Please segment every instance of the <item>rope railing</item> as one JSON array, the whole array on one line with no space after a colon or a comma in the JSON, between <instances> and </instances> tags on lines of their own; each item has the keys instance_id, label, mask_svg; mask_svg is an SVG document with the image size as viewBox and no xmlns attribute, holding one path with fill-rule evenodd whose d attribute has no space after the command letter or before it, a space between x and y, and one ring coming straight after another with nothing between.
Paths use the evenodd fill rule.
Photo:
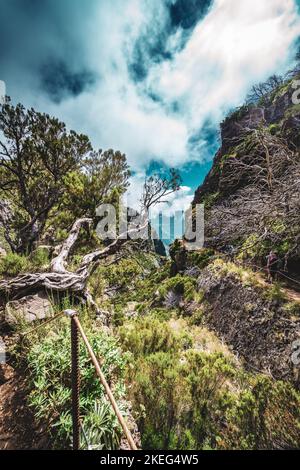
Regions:
<instances>
[{"instance_id":1,"label":"rope railing","mask_svg":"<svg viewBox=\"0 0 300 470\"><path fill-rule=\"evenodd\" d=\"M35 332L46 325L51 323L62 316L64 313L65 312L61 312L51 317L48 320L44 321L36 327L24 332L21 332L20 335L22 339L31 334Z\"/></svg>"},{"instance_id":2,"label":"rope railing","mask_svg":"<svg viewBox=\"0 0 300 470\"><path fill-rule=\"evenodd\" d=\"M138 450L130 431L125 420L122 415L115 399L109 385L106 380L99 363L96 357L80 322L76 311L68 309L60 312L54 316L38 325L38 326L20 334L21 338L22 339L35 332L46 325L51 323L64 315L65 315L71 319L71 363L72 391L72 415L73 437L73 450L80 450L80 430L82 430L86 441L89 446L80 418L80 407L79 403L80 391L80 378L79 355L79 337L81 337L86 347L92 363L108 398L121 427L125 435L131 450Z\"/></svg>"},{"instance_id":3,"label":"rope railing","mask_svg":"<svg viewBox=\"0 0 300 470\"><path fill-rule=\"evenodd\" d=\"M131 450L138 450L131 433L114 397L110 387L106 380L96 356L91 346L83 328L79 320L77 311L69 309L63 311L52 317L36 327L26 332L21 334L21 339L36 331L40 328L54 321L64 315L70 318L71 322L71 359L72 365L71 369L72 383L72 415L73 437L73 450L80 450L80 430L82 430L87 444L89 443L80 420L80 404L79 400L80 394L80 377L79 354L79 342L80 336L85 345L92 363L95 369L97 375L103 387L115 414L127 440ZM256 268L264 273L267 269L252 263L248 263L247 266L251 266ZM285 277L297 283L297 281L292 279L280 272Z\"/></svg>"},{"instance_id":4,"label":"rope railing","mask_svg":"<svg viewBox=\"0 0 300 470\"><path fill-rule=\"evenodd\" d=\"M131 450L137 450L137 447L125 420L122 415L115 399L109 385L106 380L99 363L89 342L75 310L67 310L64 312L71 320L71 341L72 345L71 349L72 363L72 411L73 433L73 450L78 450L80 446L80 415L79 405L80 383L79 356L79 335L80 335L88 351L91 361L94 366L101 383L105 390L107 396L116 415L120 425L125 435Z\"/></svg>"},{"instance_id":5,"label":"rope railing","mask_svg":"<svg viewBox=\"0 0 300 470\"><path fill-rule=\"evenodd\" d=\"M250 262L245 264L246 267L250 267L248 266L254 267L259 271L265 273L269 272L267 267L263 267ZM286 275L282 270L278 269L276 272L278 275L284 277L289 280L299 285L300 285L300 282L297 280Z\"/></svg>"},{"instance_id":6,"label":"rope railing","mask_svg":"<svg viewBox=\"0 0 300 470\"><path fill-rule=\"evenodd\" d=\"M259 271L264 272L262 273L267 273L268 269L266 265L265 267L257 265L251 262L243 263L243 265L246 267L254 267ZM300 281L287 275L280 269L279 269L276 271L278 275L284 277L289 280L296 284L300 285ZM219 257L230 258L230 255L225 253L220 253L214 257L217 259ZM237 250L234 251L237 252Z\"/></svg>"}]
</instances>

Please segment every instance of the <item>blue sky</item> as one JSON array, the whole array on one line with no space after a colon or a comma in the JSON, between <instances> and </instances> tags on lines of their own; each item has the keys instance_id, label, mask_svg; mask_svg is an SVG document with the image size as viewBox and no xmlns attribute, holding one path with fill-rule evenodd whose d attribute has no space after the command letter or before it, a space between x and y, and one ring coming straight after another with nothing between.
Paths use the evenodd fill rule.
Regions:
<instances>
[{"instance_id":1,"label":"blue sky","mask_svg":"<svg viewBox=\"0 0 300 470\"><path fill-rule=\"evenodd\" d=\"M229 110L241 104L253 84L267 78L270 74L287 70L292 63L296 40L300 33L300 19L295 0L42 0L0 0L0 79L6 82L7 92L14 100L53 114L66 122L69 127L89 135L95 147L119 149L125 153L133 171L131 201L136 200L146 172L151 168L176 167L180 169L183 179L183 190L169 202L179 208L192 199L193 190L200 184L210 167L213 156L219 146L219 124Z\"/></svg>"}]
</instances>

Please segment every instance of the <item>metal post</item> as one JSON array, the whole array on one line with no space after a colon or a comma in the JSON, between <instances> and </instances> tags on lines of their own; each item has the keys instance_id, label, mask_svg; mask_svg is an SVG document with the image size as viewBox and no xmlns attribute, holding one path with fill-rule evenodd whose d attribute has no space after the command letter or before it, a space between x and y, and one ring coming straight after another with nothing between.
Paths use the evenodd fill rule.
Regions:
<instances>
[{"instance_id":1,"label":"metal post","mask_svg":"<svg viewBox=\"0 0 300 470\"><path fill-rule=\"evenodd\" d=\"M80 446L80 425L79 406L80 384L79 354L79 336L78 327L75 319L77 316L77 312L73 310L66 310L65 313L67 316L71 318L71 353L72 369L71 373L72 379L72 413L73 435L73 450L79 450Z\"/></svg>"},{"instance_id":2,"label":"metal post","mask_svg":"<svg viewBox=\"0 0 300 470\"><path fill-rule=\"evenodd\" d=\"M94 353L85 333L76 314L73 319L77 326L79 332L87 348L88 352L96 370L96 372L103 386L111 404L121 426L127 439L130 446L131 450L137 450L137 447L130 432L126 423L120 411L115 399L109 386L102 372L98 361Z\"/></svg>"}]
</instances>

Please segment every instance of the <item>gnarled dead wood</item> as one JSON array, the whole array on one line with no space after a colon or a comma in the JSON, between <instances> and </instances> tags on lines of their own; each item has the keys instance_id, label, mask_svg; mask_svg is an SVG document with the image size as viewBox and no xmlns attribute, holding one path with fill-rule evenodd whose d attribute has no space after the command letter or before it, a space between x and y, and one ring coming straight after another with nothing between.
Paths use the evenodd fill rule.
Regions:
<instances>
[{"instance_id":1,"label":"gnarled dead wood","mask_svg":"<svg viewBox=\"0 0 300 470\"><path fill-rule=\"evenodd\" d=\"M78 237L81 227L85 225L88 226L92 223L92 219L84 218L83 219L79 219L74 223L70 232L67 238L63 244L60 252L57 257L54 258L51 263L51 271L58 273L67 273L66 267L66 263L72 249Z\"/></svg>"},{"instance_id":2,"label":"gnarled dead wood","mask_svg":"<svg viewBox=\"0 0 300 470\"><path fill-rule=\"evenodd\" d=\"M79 236L80 228L84 226L88 227L92 219L78 219L74 224L66 240L63 244L60 253L51 263L51 271L44 273L33 273L23 274L10 280L4 280L0 281L0 295L3 300L10 298L17 298L23 296L29 291L44 289L54 292L63 293L72 293L86 301L91 305L95 305L90 295L87 290L87 283L88 279L100 260L118 252L121 248L128 240L128 238L142 234L145 229L148 225L148 221L142 226L128 230L126 234L121 234L108 246L88 254L84 257L79 268L74 272L67 271L66 266L67 260L74 245Z\"/></svg>"}]
</instances>

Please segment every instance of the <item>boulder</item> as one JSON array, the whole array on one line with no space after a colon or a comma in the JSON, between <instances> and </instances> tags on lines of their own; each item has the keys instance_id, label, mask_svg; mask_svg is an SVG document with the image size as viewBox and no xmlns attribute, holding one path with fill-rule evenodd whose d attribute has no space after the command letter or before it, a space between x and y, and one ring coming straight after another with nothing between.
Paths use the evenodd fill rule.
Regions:
<instances>
[{"instance_id":1,"label":"boulder","mask_svg":"<svg viewBox=\"0 0 300 470\"><path fill-rule=\"evenodd\" d=\"M53 315L53 309L51 304L47 296L42 292L40 292L34 295L27 296L15 301L11 301L6 304L5 313L5 318L7 322L11 324L16 323L19 321L24 321L30 323L35 321L44 319Z\"/></svg>"}]
</instances>

